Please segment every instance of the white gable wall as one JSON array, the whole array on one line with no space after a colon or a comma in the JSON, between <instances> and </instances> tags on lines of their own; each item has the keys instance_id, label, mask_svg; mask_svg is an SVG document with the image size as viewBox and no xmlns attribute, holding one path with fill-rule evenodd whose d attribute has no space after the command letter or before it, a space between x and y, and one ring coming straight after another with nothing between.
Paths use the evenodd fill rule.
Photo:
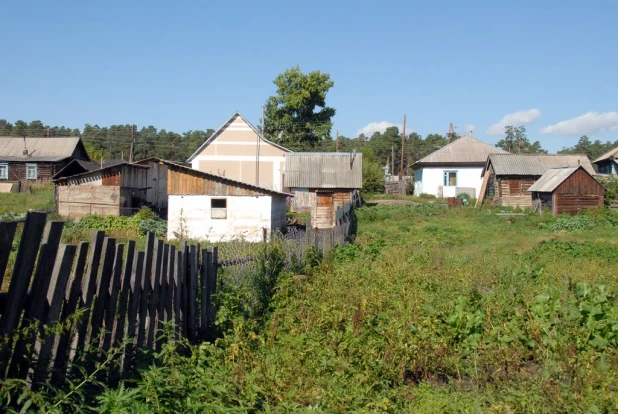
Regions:
<instances>
[{"instance_id":1,"label":"white gable wall","mask_svg":"<svg viewBox=\"0 0 618 414\"><path fill-rule=\"evenodd\" d=\"M443 197L456 197L456 187L464 187L472 188L476 188L476 197L478 197L482 183L481 173L483 169L482 167L439 166L441 167L423 167L415 171L415 183L414 194L418 196L422 194L430 194L436 196L440 195L438 191L439 186L443 186ZM454 187L448 186L444 186L444 173L447 171L457 171L457 185Z\"/></svg>"},{"instance_id":2,"label":"white gable wall","mask_svg":"<svg viewBox=\"0 0 618 414\"><path fill-rule=\"evenodd\" d=\"M268 236L272 229L285 225L285 208L281 209L280 202L274 204L272 196L230 196L224 197L204 195L169 195L168 208L168 240L174 239L181 234L181 225L185 237L216 242L243 238L248 241L257 242L263 240L263 228L266 228ZM211 201L213 199L227 199L227 218L223 219L212 218ZM285 207L285 197L276 197L282 200Z\"/></svg>"}]
</instances>

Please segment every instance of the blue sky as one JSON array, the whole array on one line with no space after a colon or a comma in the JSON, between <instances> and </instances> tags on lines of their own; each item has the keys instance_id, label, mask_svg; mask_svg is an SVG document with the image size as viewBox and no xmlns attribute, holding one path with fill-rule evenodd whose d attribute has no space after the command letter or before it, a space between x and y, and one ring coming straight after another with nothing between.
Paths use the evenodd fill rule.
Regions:
<instances>
[{"instance_id":1,"label":"blue sky","mask_svg":"<svg viewBox=\"0 0 618 414\"><path fill-rule=\"evenodd\" d=\"M357 1L270 2L73 1L4 1L0 7L2 50L0 61L0 117L10 121L39 119L48 124L82 128L85 123L104 125L127 123L181 131L219 127L237 110L257 124L261 106L275 90L272 80L285 69L299 65L303 71L319 70L330 73L335 84L326 101L337 110L334 127L347 136L401 122L405 112L409 128L422 134L447 132L450 121L463 133L474 128L474 136L492 143L498 142L504 124L526 125L530 140L539 140L550 152L574 144L583 133L600 140L618 140L618 2L614 0L583 1L559 0L505 2L489 1Z\"/></svg>"}]
</instances>

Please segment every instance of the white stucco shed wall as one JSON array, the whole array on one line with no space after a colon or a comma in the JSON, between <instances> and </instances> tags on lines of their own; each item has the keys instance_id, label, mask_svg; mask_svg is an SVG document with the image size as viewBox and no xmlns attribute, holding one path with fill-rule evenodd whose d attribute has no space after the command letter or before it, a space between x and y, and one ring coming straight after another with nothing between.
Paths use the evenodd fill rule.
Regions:
<instances>
[{"instance_id":1,"label":"white stucco shed wall","mask_svg":"<svg viewBox=\"0 0 618 414\"><path fill-rule=\"evenodd\" d=\"M470 187L476 189L476 197L478 197L482 183L481 174L483 167L462 167L452 166L450 167L424 167L415 171L415 184L414 195L427 194L438 196L438 187L443 185L443 197L456 197L456 187ZM444 186L444 173L447 171L457 171L457 186Z\"/></svg>"},{"instance_id":2,"label":"white stucco shed wall","mask_svg":"<svg viewBox=\"0 0 618 414\"><path fill-rule=\"evenodd\" d=\"M231 196L221 197L205 195L169 195L168 208L168 239L175 239L180 234L181 222L184 229L185 237L216 242L243 238L248 241L257 242L261 241L263 237L263 228L266 228L268 236L272 229L281 226L281 221L285 226L285 207L281 208L280 201L273 203L273 196ZM227 199L227 219L212 219L211 200L213 199ZM283 197L283 206L285 206L285 197Z\"/></svg>"}]
</instances>

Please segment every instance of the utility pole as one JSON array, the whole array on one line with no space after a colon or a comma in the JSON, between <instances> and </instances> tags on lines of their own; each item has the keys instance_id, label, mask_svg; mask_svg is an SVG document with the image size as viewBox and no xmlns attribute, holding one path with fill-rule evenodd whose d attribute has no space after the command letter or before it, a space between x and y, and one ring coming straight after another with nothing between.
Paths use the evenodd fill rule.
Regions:
<instances>
[{"instance_id":1,"label":"utility pole","mask_svg":"<svg viewBox=\"0 0 618 414\"><path fill-rule=\"evenodd\" d=\"M134 162L134 153L135 137L136 127L133 123L133 125L131 125L131 134L132 140L130 150L129 158L129 162L132 163Z\"/></svg>"},{"instance_id":2,"label":"utility pole","mask_svg":"<svg viewBox=\"0 0 618 414\"><path fill-rule=\"evenodd\" d=\"M391 181L395 181L393 180L394 176L394 161L395 157L394 152L394 146L391 146Z\"/></svg>"},{"instance_id":3,"label":"utility pole","mask_svg":"<svg viewBox=\"0 0 618 414\"><path fill-rule=\"evenodd\" d=\"M402 134L401 149L400 165L399 172L399 181L403 180L404 174L404 150L405 146L406 126L406 116L404 113L403 132Z\"/></svg>"},{"instance_id":4,"label":"utility pole","mask_svg":"<svg viewBox=\"0 0 618 414\"><path fill-rule=\"evenodd\" d=\"M387 170L390 170L390 157L387 154L387 159L386 166ZM389 172L392 174L392 172L390 171Z\"/></svg>"},{"instance_id":5,"label":"utility pole","mask_svg":"<svg viewBox=\"0 0 618 414\"><path fill-rule=\"evenodd\" d=\"M47 128L46 131L46 136L49 137L50 137L50 128Z\"/></svg>"},{"instance_id":6,"label":"utility pole","mask_svg":"<svg viewBox=\"0 0 618 414\"><path fill-rule=\"evenodd\" d=\"M339 152L339 132L337 129L336 134L336 152Z\"/></svg>"},{"instance_id":7,"label":"utility pole","mask_svg":"<svg viewBox=\"0 0 618 414\"><path fill-rule=\"evenodd\" d=\"M451 122L449 127L449 131L447 134L447 143L450 143L456 139L457 139L457 135L455 132L455 128Z\"/></svg>"},{"instance_id":8,"label":"utility pole","mask_svg":"<svg viewBox=\"0 0 618 414\"><path fill-rule=\"evenodd\" d=\"M262 110L261 115L262 113L261 126L261 131L262 135L264 135L265 127L264 122L264 106L262 106Z\"/></svg>"}]
</instances>

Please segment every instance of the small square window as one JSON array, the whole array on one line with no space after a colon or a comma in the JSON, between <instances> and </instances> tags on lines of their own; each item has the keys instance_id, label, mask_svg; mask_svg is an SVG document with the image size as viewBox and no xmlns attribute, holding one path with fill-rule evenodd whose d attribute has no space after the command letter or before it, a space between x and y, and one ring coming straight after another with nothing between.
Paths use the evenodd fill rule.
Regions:
<instances>
[{"instance_id":1,"label":"small square window","mask_svg":"<svg viewBox=\"0 0 618 414\"><path fill-rule=\"evenodd\" d=\"M37 164L26 164L26 179L30 179L34 180L38 179L38 168Z\"/></svg>"},{"instance_id":2,"label":"small square window","mask_svg":"<svg viewBox=\"0 0 618 414\"><path fill-rule=\"evenodd\" d=\"M0 180L7 180L8 178L8 164L0 164Z\"/></svg>"},{"instance_id":3,"label":"small square window","mask_svg":"<svg viewBox=\"0 0 618 414\"><path fill-rule=\"evenodd\" d=\"M227 219L227 199L211 199L211 219Z\"/></svg>"},{"instance_id":4,"label":"small square window","mask_svg":"<svg viewBox=\"0 0 618 414\"><path fill-rule=\"evenodd\" d=\"M445 171L444 174L444 186L447 187L453 187L457 186L457 171Z\"/></svg>"}]
</instances>

